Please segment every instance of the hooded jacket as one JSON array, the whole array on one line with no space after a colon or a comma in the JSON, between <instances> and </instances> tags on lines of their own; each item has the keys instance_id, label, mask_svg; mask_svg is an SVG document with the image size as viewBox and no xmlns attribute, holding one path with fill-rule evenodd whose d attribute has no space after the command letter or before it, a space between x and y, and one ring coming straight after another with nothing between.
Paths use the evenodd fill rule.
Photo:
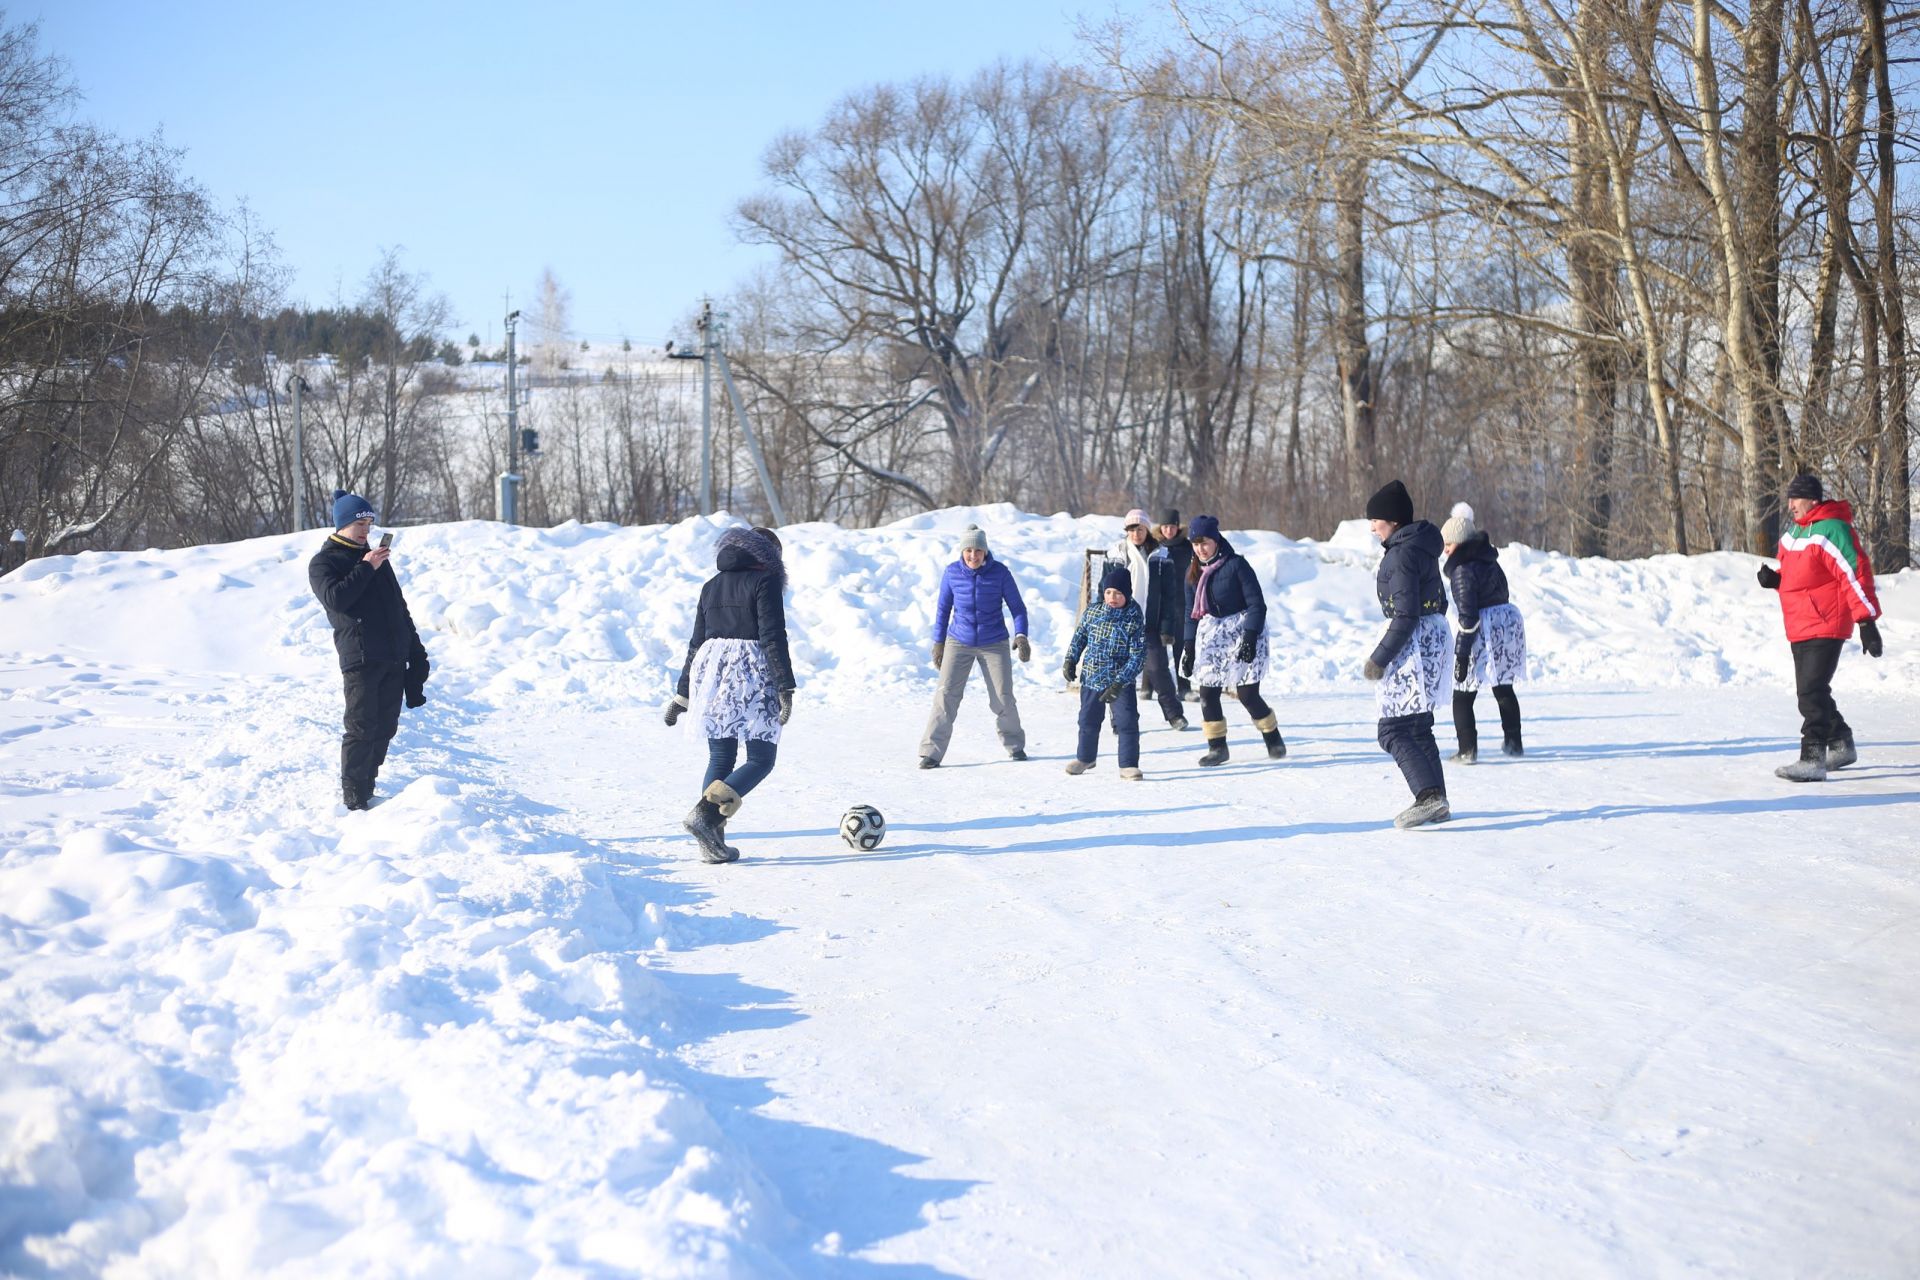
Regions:
<instances>
[{"instance_id":1,"label":"hooded jacket","mask_svg":"<svg viewBox=\"0 0 1920 1280\"><path fill-rule=\"evenodd\" d=\"M1386 540L1376 582L1377 596L1389 626L1371 656L1372 663L1384 668L1398 655L1412 637L1420 616L1446 613L1447 603L1438 558L1445 544L1438 528L1428 521L1418 520L1398 527Z\"/></svg>"},{"instance_id":2,"label":"hooded jacket","mask_svg":"<svg viewBox=\"0 0 1920 1280\"><path fill-rule=\"evenodd\" d=\"M1129 684L1139 677L1145 662L1146 629L1139 605L1131 597L1117 609L1101 601L1090 605L1080 619L1069 645L1067 659L1078 664L1082 688L1103 691L1113 684Z\"/></svg>"},{"instance_id":3,"label":"hooded jacket","mask_svg":"<svg viewBox=\"0 0 1920 1280\"><path fill-rule=\"evenodd\" d=\"M370 548L335 534L329 536L309 563L309 587L326 611L342 672L353 671L370 662L425 665L427 657L390 562L376 568L364 559Z\"/></svg>"},{"instance_id":4,"label":"hooded jacket","mask_svg":"<svg viewBox=\"0 0 1920 1280\"><path fill-rule=\"evenodd\" d=\"M691 672L695 655L707 639L723 637L759 641L777 690L792 690L797 687L790 658L782 597L786 577L778 548L769 538L747 529L731 529L721 536L716 553L717 573L702 588L691 639L676 689L681 700L689 697Z\"/></svg>"},{"instance_id":5,"label":"hooded jacket","mask_svg":"<svg viewBox=\"0 0 1920 1280\"><path fill-rule=\"evenodd\" d=\"M1498 554L1485 531L1477 531L1458 544L1446 561L1445 571L1451 590L1459 629L1464 637L1478 631L1480 610L1491 606L1510 603L1507 578L1498 563Z\"/></svg>"},{"instance_id":6,"label":"hooded jacket","mask_svg":"<svg viewBox=\"0 0 1920 1280\"><path fill-rule=\"evenodd\" d=\"M1263 593L1256 573L1245 559L1237 554L1224 536L1217 537L1216 568L1207 581L1207 614L1216 617L1228 617L1246 610L1245 634L1257 636L1264 632L1266 609ZM1194 604L1188 611L1198 607L1197 586L1200 574L1206 569L1195 556L1188 571ZM1183 633L1188 640L1197 639L1198 618L1187 617Z\"/></svg>"},{"instance_id":7,"label":"hooded jacket","mask_svg":"<svg viewBox=\"0 0 1920 1280\"><path fill-rule=\"evenodd\" d=\"M1010 638L1002 610L1011 615L1014 634L1028 634L1028 615L1011 571L990 554L978 570L969 569L959 558L947 566L941 579L934 617L933 641L940 644L950 638L958 645L980 647L1001 643Z\"/></svg>"},{"instance_id":8,"label":"hooded jacket","mask_svg":"<svg viewBox=\"0 0 1920 1280\"><path fill-rule=\"evenodd\" d=\"M1861 547L1851 523L1852 509L1845 501L1829 500L1812 507L1804 522L1787 521L1779 542L1779 593L1786 633L1791 642L1815 639L1848 639L1858 622L1878 618L1881 612L1869 557Z\"/></svg>"}]
</instances>

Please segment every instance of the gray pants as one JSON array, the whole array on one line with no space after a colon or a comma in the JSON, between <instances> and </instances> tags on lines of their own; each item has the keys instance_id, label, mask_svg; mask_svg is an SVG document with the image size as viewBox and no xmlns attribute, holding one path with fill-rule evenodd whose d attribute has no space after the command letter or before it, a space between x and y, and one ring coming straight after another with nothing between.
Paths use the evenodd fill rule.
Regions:
<instances>
[{"instance_id":1,"label":"gray pants","mask_svg":"<svg viewBox=\"0 0 1920 1280\"><path fill-rule=\"evenodd\" d=\"M1007 751L1024 750L1025 739L1014 691L1010 642L1004 640L993 645L978 647L960 645L950 640L945 643L943 662L933 706L921 745L921 755L939 761L946 751L970 673L976 661L980 664L1000 740Z\"/></svg>"}]
</instances>

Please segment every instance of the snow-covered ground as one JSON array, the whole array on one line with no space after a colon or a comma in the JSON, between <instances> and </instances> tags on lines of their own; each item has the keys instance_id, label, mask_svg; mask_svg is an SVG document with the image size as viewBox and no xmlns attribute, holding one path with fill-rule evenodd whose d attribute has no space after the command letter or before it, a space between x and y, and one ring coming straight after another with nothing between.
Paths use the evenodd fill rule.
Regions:
<instances>
[{"instance_id":1,"label":"snow-covered ground","mask_svg":"<svg viewBox=\"0 0 1920 1280\"><path fill-rule=\"evenodd\" d=\"M19 1275L1904 1276L1920 1270L1920 630L1920 574L1885 582L1887 658L1847 654L1836 686L1863 760L1821 787L1775 781L1797 735L1786 645L1748 556L1585 562L1514 547L1503 553L1536 655L1526 758L1449 771L1456 821L1429 832L1390 828L1405 791L1376 745L1359 663L1377 632L1368 545L1239 536L1268 586L1287 761L1270 765L1235 707L1233 765L1197 770L1198 737L1147 725L1144 785L1099 769L1068 779L1074 703L1057 684L1084 548L1111 542L1118 524L982 508L855 532L815 524L786 529L800 702L777 770L732 824L744 861L709 868L677 833L704 760L695 732L658 721L721 520L660 528L443 526L401 530L395 557L436 665L428 707L406 717L374 811L347 815L334 801L339 679L303 569L319 534L188 550L44 559L0 584L0 1270ZM976 687L941 771L912 768L932 679L925 660L934 581L966 521L983 522L1034 606L1037 655L1018 675L1033 762L1005 761ZM857 855L832 834L842 808L865 800L889 815L887 843Z\"/></svg>"}]
</instances>

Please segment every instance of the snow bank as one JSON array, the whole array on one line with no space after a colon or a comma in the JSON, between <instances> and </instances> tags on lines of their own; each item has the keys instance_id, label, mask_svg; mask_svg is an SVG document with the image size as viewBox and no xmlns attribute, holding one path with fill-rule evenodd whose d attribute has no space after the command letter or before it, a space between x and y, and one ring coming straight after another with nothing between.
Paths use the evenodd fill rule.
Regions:
<instances>
[{"instance_id":1,"label":"snow bank","mask_svg":"<svg viewBox=\"0 0 1920 1280\"><path fill-rule=\"evenodd\" d=\"M571 523L547 530L474 522L403 529L394 549L415 618L434 657L437 687L494 701L514 697L557 699L586 708L662 699L682 660L699 584L710 574L714 544L728 515L639 528ZM187 671L322 676L332 662L324 619L306 587L305 563L322 535L304 534L168 552L93 554L37 560L0 582L0 650ZM788 607L794 659L806 696L833 700L880 688L920 687L933 678L927 657L936 587L961 529L982 524L997 555L1013 567L1030 609L1037 656L1020 678L1050 686L1075 618L1083 552L1120 538L1116 517L1033 516L998 505L941 510L865 531L812 522L782 529L792 587ZM1783 681L1791 671L1775 597L1753 582L1758 558L1732 553L1626 561L1579 559L1513 544L1502 550L1516 603L1525 611L1535 678L1567 684L1700 685ZM1229 531L1266 584L1274 667L1268 686L1292 691L1353 682L1381 627L1373 586L1378 550L1346 528L1324 544L1265 532ZM1891 619L1886 659L1842 663L1841 687L1920 687L1920 646L1901 642L1901 619L1920 611L1920 575L1910 572L1881 580L1881 595Z\"/></svg>"}]
</instances>

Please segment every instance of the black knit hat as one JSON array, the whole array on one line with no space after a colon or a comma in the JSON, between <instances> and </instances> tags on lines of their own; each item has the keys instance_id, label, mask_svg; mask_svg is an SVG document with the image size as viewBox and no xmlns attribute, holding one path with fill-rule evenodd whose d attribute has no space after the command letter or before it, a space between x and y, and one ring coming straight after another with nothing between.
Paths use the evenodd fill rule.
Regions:
<instances>
[{"instance_id":1,"label":"black knit hat","mask_svg":"<svg viewBox=\"0 0 1920 1280\"><path fill-rule=\"evenodd\" d=\"M1131 573L1126 567L1115 565L1108 568L1101 580L1101 591L1112 589L1120 590L1129 601L1133 597L1133 585Z\"/></svg>"},{"instance_id":2,"label":"black knit hat","mask_svg":"<svg viewBox=\"0 0 1920 1280\"><path fill-rule=\"evenodd\" d=\"M1410 523L1413 518L1413 505L1409 493L1401 481L1396 479L1383 486L1368 499L1365 510L1366 518L1383 520L1402 525Z\"/></svg>"},{"instance_id":3,"label":"black knit hat","mask_svg":"<svg viewBox=\"0 0 1920 1280\"><path fill-rule=\"evenodd\" d=\"M1161 526L1177 526L1181 525L1180 513L1176 508L1168 507L1160 510L1156 523Z\"/></svg>"},{"instance_id":4,"label":"black knit hat","mask_svg":"<svg viewBox=\"0 0 1920 1280\"><path fill-rule=\"evenodd\" d=\"M1820 501L1824 497L1822 483L1818 477L1810 473L1801 473L1793 478L1787 486L1786 495L1789 499L1798 498Z\"/></svg>"}]
</instances>

